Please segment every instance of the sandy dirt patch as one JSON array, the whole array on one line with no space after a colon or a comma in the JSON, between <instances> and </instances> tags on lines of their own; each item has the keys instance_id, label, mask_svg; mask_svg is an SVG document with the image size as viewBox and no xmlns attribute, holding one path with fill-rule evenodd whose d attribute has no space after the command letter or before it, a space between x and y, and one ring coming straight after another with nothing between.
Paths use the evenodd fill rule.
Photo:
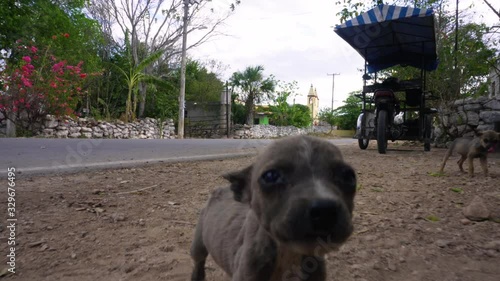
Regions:
<instances>
[{"instance_id":1,"label":"sandy dirt patch","mask_svg":"<svg viewBox=\"0 0 500 281\"><path fill-rule=\"evenodd\" d=\"M3 276L6 280L188 280L192 266L188 251L198 214L213 188L227 184L220 176L224 172L244 167L252 162L252 157L225 160L170 164L63 175L41 176L17 179L16 207L18 214L17 230L16 274ZM457 156L450 158L443 177L434 175L446 150L440 149L424 152L422 147L390 145L387 155L380 155L372 144L365 152L354 145L340 146L346 159L357 171L360 187L355 200L355 233L340 251L328 256L328 280L357 281L386 280L497 281L500 275L500 224L492 220L473 222L465 219L462 210L476 196L481 196L493 217L500 217L500 157L491 157L489 163L492 178L485 178L476 162L476 177L471 179L459 173L456 164ZM9 234L4 214L0 229L1 269L6 267L7 239ZM210 259L207 265L208 280L229 280ZM2 192L0 199L5 212L7 205L6 192Z\"/></svg>"}]
</instances>

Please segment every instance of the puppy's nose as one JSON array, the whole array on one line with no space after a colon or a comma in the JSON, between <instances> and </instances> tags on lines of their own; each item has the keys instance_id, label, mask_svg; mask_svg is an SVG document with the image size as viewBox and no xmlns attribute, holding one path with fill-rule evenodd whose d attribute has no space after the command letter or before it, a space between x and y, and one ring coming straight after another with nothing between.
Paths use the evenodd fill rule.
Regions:
<instances>
[{"instance_id":1,"label":"puppy's nose","mask_svg":"<svg viewBox=\"0 0 500 281\"><path fill-rule=\"evenodd\" d=\"M337 221L339 209L339 205L337 201L321 199L319 200L315 200L311 203L310 208L310 218L313 232L320 233L330 232Z\"/></svg>"}]
</instances>

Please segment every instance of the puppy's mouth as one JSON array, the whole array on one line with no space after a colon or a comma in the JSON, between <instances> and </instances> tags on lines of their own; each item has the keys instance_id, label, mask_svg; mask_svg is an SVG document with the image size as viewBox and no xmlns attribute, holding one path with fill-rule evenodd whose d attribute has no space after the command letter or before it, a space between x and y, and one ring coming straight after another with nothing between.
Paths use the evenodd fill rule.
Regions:
<instances>
[{"instance_id":1,"label":"puppy's mouth","mask_svg":"<svg viewBox=\"0 0 500 281\"><path fill-rule=\"evenodd\" d=\"M350 210L341 201L321 198L320 199L299 201L299 203L291 204L284 212L270 220L269 229L272 236L281 243L287 244L292 246L299 245L301 249L315 249L320 245L328 245L327 248L344 243L353 232L352 217Z\"/></svg>"},{"instance_id":2,"label":"puppy's mouth","mask_svg":"<svg viewBox=\"0 0 500 281\"><path fill-rule=\"evenodd\" d=\"M279 240L280 243L292 249L296 252L306 255L315 256L321 256L329 252L335 251L339 249L342 244L348 239L349 235L341 237L337 237L333 232L331 235L325 235L307 234L301 237L296 237L276 236Z\"/></svg>"},{"instance_id":3,"label":"puppy's mouth","mask_svg":"<svg viewBox=\"0 0 500 281\"><path fill-rule=\"evenodd\" d=\"M298 244L304 247L314 247L318 245L339 245L345 242L353 232L353 225L347 222L344 224L338 225L328 231L322 231L320 232L312 230L310 226L303 225L300 227L294 227L280 228L281 227L274 228L278 231L273 231L276 238L282 242L288 244ZM276 229L288 229L288 231L280 231Z\"/></svg>"}]
</instances>

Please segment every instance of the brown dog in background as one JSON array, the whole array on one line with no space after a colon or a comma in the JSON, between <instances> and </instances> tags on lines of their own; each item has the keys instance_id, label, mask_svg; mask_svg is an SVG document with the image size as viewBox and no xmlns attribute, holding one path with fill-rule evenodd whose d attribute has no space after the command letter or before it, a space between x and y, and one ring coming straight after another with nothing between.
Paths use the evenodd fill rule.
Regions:
<instances>
[{"instance_id":1,"label":"brown dog in background","mask_svg":"<svg viewBox=\"0 0 500 281\"><path fill-rule=\"evenodd\" d=\"M328 141L308 136L296 136L277 141L269 146L256 160L252 165L242 170L231 173L224 177L231 183L230 187L221 188L214 191L206 207L202 210L191 247L191 255L194 261L194 267L191 279L198 281L205 280L205 262L209 253L215 261L234 281L268 281L297 280L326 281L325 254L338 248L351 234L353 230L352 220L353 200L356 190L356 175L353 169L345 163L339 149Z\"/></svg>"},{"instance_id":2,"label":"brown dog in background","mask_svg":"<svg viewBox=\"0 0 500 281\"><path fill-rule=\"evenodd\" d=\"M476 136L473 138L458 138L453 141L444 158L440 170L442 174L447 160L454 151L455 151L462 156L457 163L460 169L460 171L465 172L462 166L466 159L468 162L468 173L470 177L473 177L474 172L473 161L474 158L479 158L485 176L488 176L487 157L488 150L496 145L500 138L500 133L490 130L482 132L476 132Z\"/></svg>"}]
</instances>

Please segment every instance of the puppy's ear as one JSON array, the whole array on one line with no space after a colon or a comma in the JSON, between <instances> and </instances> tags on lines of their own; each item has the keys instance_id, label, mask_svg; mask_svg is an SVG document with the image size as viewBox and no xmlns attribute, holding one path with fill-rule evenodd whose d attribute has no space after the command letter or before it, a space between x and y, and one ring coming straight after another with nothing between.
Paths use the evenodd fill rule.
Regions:
<instances>
[{"instance_id":1,"label":"puppy's ear","mask_svg":"<svg viewBox=\"0 0 500 281\"><path fill-rule=\"evenodd\" d=\"M252 165L241 170L228 173L223 175L224 178L230 182L230 187L233 192L235 200L241 202L250 202L250 196L251 192L249 187L252 168Z\"/></svg>"},{"instance_id":2,"label":"puppy's ear","mask_svg":"<svg viewBox=\"0 0 500 281\"><path fill-rule=\"evenodd\" d=\"M483 135L483 132L481 131L474 130L475 136L480 137Z\"/></svg>"}]
</instances>

